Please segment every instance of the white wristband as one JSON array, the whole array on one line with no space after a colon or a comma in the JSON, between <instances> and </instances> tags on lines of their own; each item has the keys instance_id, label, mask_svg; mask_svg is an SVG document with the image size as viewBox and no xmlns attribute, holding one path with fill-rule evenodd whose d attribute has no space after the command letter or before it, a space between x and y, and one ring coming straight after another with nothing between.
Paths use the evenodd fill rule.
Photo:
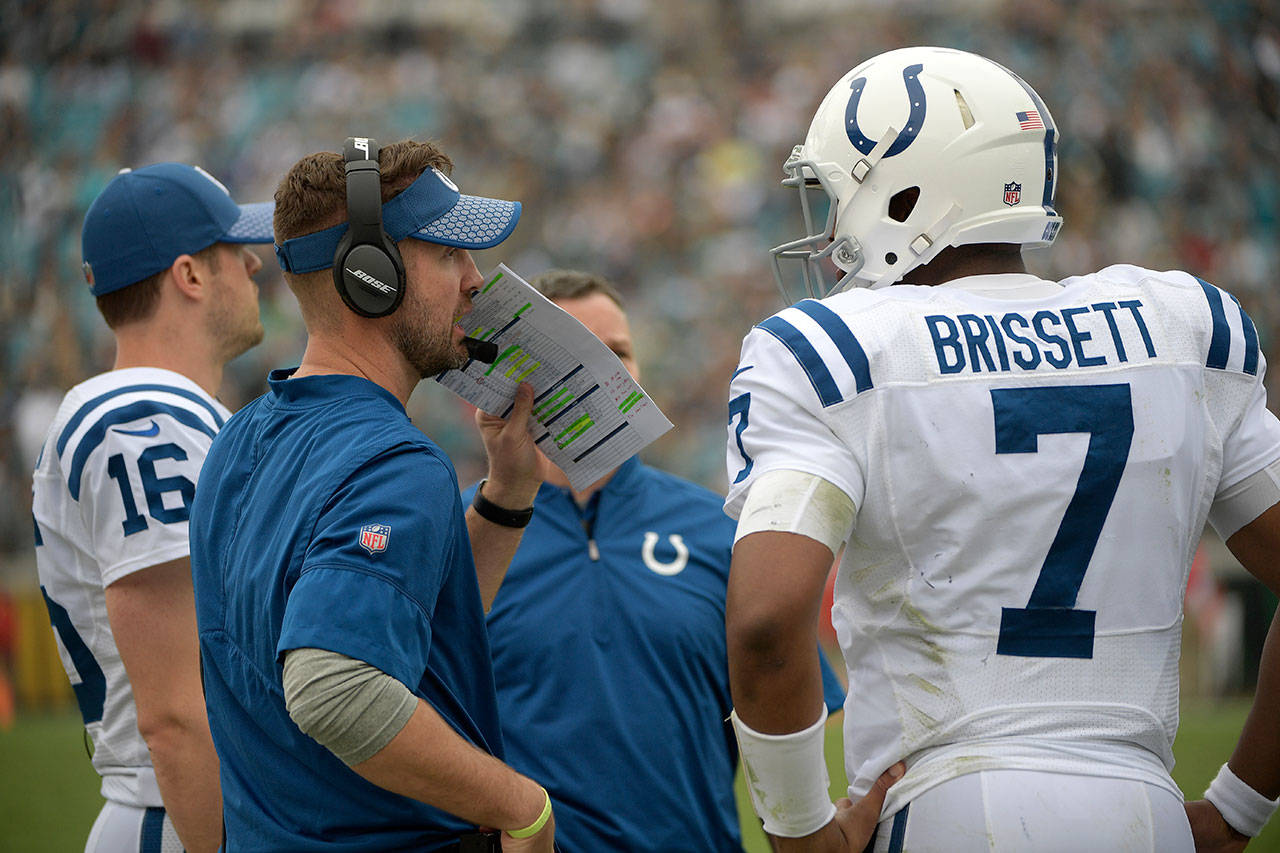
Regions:
<instances>
[{"instance_id":1,"label":"white wristband","mask_svg":"<svg viewBox=\"0 0 1280 853\"><path fill-rule=\"evenodd\" d=\"M1270 800L1235 775L1225 762L1203 797L1215 806L1229 825L1246 836L1253 837L1259 833L1280 804L1280 800Z\"/></svg>"},{"instance_id":2,"label":"white wristband","mask_svg":"<svg viewBox=\"0 0 1280 853\"><path fill-rule=\"evenodd\" d=\"M793 838L811 834L830 822L837 811L828 794L829 779L824 756L824 729L828 714L824 705L817 723L801 731L780 735L772 735L756 732L744 723L734 711L730 715L736 734L747 785L756 814L762 819L765 831L775 836Z\"/></svg>"}]
</instances>

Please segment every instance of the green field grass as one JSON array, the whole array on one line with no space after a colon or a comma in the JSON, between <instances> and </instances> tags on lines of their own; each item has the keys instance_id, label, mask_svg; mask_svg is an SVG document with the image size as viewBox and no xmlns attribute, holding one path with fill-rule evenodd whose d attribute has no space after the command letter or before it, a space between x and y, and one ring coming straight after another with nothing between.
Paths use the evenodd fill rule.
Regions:
<instances>
[{"instance_id":1,"label":"green field grass","mask_svg":"<svg viewBox=\"0 0 1280 853\"><path fill-rule=\"evenodd\" d=\"M38 853L82 850L85 838L99 808L98 779L87 758L78 717L72 711L55 715L20 717L14 729L0 734L0 850L6 853ZM1181 728L1175 747L1178 762L1173 775L1185 792L1198 797L1230 751L1244 716L1247 705L1238 701L1227 703L1184 703ZM764 853L769 850L748 805L740 777L737 790L747 853ZM835 797L844 785L838 728L828 730L827 755ZM1280 853L1280 817L1248 848L1255 853Z\"/></svg>"}]
</instances>

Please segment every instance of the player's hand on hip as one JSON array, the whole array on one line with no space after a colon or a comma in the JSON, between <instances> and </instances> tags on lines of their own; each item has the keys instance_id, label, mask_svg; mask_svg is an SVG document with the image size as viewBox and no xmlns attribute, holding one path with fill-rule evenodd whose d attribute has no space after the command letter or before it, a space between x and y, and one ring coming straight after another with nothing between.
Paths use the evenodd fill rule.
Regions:
<instances>
[{"instance_id":1,"label":"player's hand on hip","mask_svg":"<svg viewBox=\"0 0 1280 853\"><path fill-rule=\"evenodd\" d=\"M527 426L533 406L533 387L527 383L521 383L518 387L511 412L506 420L477 409L475 418L488 459L489 467L488 480L484 487L484 496L492 502L507 509L519 509L531 506L538 489L546 474L545 466L549 463L536 446Z\"/></svg>"},{"instance_id":2,"label":"player's hand on hip","mask_svg":"<svg viewBox=\"0 0 1280 853\"><path fill-rule=\"evenodd\" d=\"M905 764L898 762L881 774L869 792L855 803L846 797L836 802L836 814L830 822L816 832L801 838L770 838L777 853L862 853L874 834L888 790L905 772Z\"/></svg>"},{"instance_id":3,"label":"player's hand on hip","mask_svg":"<svg viewBox=\"0 0 1280 853\"><path fill-rule=\"evenodd\" d=\"M501 836L501 848L504 853L554 853L554 813L552 813L547 822L539 832L527 838L516 838L504 832Z\"/></svg>"},{"instance_id":4,"label":"player's hand on hip","mask_svg":"<svg viewBox=\"0 0 1280 853\"><path fill-rule=\"evenodd\" d=\"M1243 850L1251 839L1231 827L1212 803L1202 799L1185 803L1184 807L1189 821L1197 853L1235 853Z\"/></svg>"}]
</instances>

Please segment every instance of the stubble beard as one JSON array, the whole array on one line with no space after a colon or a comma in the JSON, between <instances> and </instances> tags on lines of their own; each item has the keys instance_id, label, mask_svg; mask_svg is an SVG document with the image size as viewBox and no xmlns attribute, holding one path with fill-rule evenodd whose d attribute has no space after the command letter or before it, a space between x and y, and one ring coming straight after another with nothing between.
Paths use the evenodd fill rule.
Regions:
<instances>
[{"instance_id":1,"label":"stubble beard","mask_svg":"<svg viewBox=\"0 0 1280 853\"><path fill-rule=\"evenodd\" d=\"M262 342L264 338L264 329L256 303L251 317L247 315L236 317L229 300L224 299L215 306L210 317L210 325L215 339L219 342L224 364L232 360Z\"/></svg>"},{"instance_id":2,"label":"stubble beard","mask_svg":"<svg viewBox=\"0 0 1280 853\"><path fill-rule=\"evenodd\" d=\"M464 365L468 358L467 353L454 343L452 321L442 329L430 329L426 323L419 323L409 316L409 312L398 313L392 329L392 342L408 363L420 377L424 379Z\"/></svg>"}]
</instances>

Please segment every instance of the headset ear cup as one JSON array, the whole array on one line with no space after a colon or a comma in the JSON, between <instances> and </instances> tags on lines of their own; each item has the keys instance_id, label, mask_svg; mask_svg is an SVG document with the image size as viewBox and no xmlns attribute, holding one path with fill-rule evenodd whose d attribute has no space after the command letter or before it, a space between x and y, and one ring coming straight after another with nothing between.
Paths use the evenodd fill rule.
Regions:
<instances>
[{"instance_id":1,"label":"headset ear cup","mask_svg":"<svg viewBox=\"0 0 1280 853\"><path fill-rule=\"evenodd\" d=\"M343 259L340 272L342 283L338 289L346 304L357 313L366 317L383 317L396 310L403 298L404 287L401 269L383 247L373 244L361 243L351 247Z\"/></svg>"},{"instance_id":2,"label":"headset ear cup","mask_svg":"<svg viewBox=\"0 0 1280 853\"><path fill-rule=\"evenodd\" d=\"M341 239L335 253L333 272L335 286L344 302L352 310L363 317L382 317L394 312L403 300L406 279L403 261L396 246L382 226L382 207L379 162L380 150L373 138L351 137L344 146L344 167L346 178L348 229Z\"/></svg>"}]
</instances>

